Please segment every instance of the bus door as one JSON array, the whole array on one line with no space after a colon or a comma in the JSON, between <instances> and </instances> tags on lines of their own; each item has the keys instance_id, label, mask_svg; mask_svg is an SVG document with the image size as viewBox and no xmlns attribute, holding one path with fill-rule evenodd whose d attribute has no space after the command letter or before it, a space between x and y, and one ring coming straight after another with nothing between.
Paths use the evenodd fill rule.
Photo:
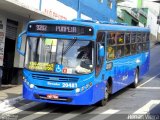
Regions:
<instances>
[{"instance_id":1,"label":"bus door","mask_svg":"<svg viewBox=\"0 0 160 120\"><path fill-rule=\"evenodd\" d=\"M101 83L103 84L99 84L95 87L97 87L96 90L96 92L94 92L94 96L97 98L103 98L104 96L105 91L104 88L105 90L104 82L101 82L105 80L105 72L106 72L104 68L102 67L105 67L104 57L105 53L104 54L105 50L105 39L106 33L104 32L98 32L97 36L96 45L96 58L95 73L96 74L95 81L97 83ZM104 89L101 88L103 87Z\"/></svg>"}]
</instances>

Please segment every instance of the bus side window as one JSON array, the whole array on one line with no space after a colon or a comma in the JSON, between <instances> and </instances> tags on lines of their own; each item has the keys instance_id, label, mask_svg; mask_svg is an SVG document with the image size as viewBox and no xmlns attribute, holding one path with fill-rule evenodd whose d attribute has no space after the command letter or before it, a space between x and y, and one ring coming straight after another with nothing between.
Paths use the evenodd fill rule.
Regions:
<instances>
[{"instance_id":1,"label":"bus side window","mask_svg":"<svg viewBox=\"0 0 160 120\"><path fill-rule=\"evenodd\" d=\"M137 33L137 41L135 42L142 42L142 34L141 33Z\"/></svg>"},{"instance_id":2,"label":"bus side window","mask_svg":"<svg viewBox=\"0 0 160 120\"><path fill-rule=\"evenodd\" d=\"M125 45L125 48L124 49L125 55L130 55L130 45Z\"/></svg>"},{"instance_id":3,"label":"bus side window","mask_svg":"<svg viewBox=\"0 0 160 120\"><path fill-rule=\"evenodd\" d=\"M134 54L136 53L136 44L131 44L131 53Z\"/></svg>"},{"instance_id":4,"label":"bus side window","mask_svg":"<svg viewBox=\"0 0 160 120\"><path fill-rule=\"evenodd\" d=\"M115 33L114 32L110 32L108 35L108 46L113 45L117 44L116 43Z\"/></svg>"},{"instance_id":5,"label":"bus side window","mask_svg":"<svg viewBox=\"0 0 160 120\"><path fill-rule=\"evenodd\" d=\"M142 41L145 42L146 42L146 34L144 32L142 35Z\"/></svg>"},{"instance_id":6,"label":"bus side window","mask_svg":"<svg viewBox=\"0 0 160 120\"><path fill-rule=\"evenodd\" d=\"M139 53L142 52L142 44L141 43L137 43L136 49L138 54Z\"/></svg>"},{"instance_id":7,"label":"bus side window","mask_svg":"<svg viewBox=\"0 0 160 120\"><path fill-rule=\"evenodd\" d=\"M117 46L116 57L119 58L123 56L124 56L124 45L119 45L121 46Z\"/></svg>"},{"instance_id":8,"label":"bus side window","mask_svg":"<svg viewBox=\"0 0 160 120\"><path fill-rule=\"evenodd\" d=\"M130 43L130 33L126 33L125 36L125 43L128 44Z\"/></svg>"},{"instance_id":9,"label":"bus side window","mask_svg":"<svg viewBox=\"0 0 160 120\"><path fill-rule=\"evenodd\" d=\"M136 33L132 33L131 36L131 43L135 43L136 39Z\"/></svg>"},{"instance_id":10,"label":"bus side window","mask_svg":"<svg viewBox=\"0 0 160 120\"><path fill-rule=\"evenodd\" d=\"M124 44L124 33L117 32L116 36L117 40L117 44Z\"/></svg>"},{"instance_id":11,"label":"bus side window","mask_svg":"<svg viewBox=\"0 0 160 120\"><path fill-rule=\"evenodd\" d=\"M99 50L99 47L103 46L105 49L105 37L106 39L105 34L106 36L105 32L98 32L96 42L96 76L98 76L101 70L104 60L104 56L102 57L101 58L98 54Z\"/></svg>"},{"instance_id":12,"label":"bus side window","mask_svg":"<svg viewBox=\"0 0 160 120\"><path fill-rule=\"evenodd\" d=\"M146 37L146 41L149 41L150 37L149 33L147 33Z\"/></svg>"},{"instance_id":13,"label":"bus side window","mask_svg":"<svg viewBox=\"0 0 160 120\"><path fill-rule=\"evenodd\" d=\"M107 56L108 60L113 60L115 57L115 49L116 51L115 46L109 46L107 50Z\"/></svg>"},{"instance_id":14,"label":"bus side window","mask_svg":"<svg viewBox=\"0 0 160 120\"><path fill-rule=\"evenodd\" d=\"M143 43L143 51L145 51L149 50L149 43L147 42L148 43Z\"/></svg>"}]
</instances>

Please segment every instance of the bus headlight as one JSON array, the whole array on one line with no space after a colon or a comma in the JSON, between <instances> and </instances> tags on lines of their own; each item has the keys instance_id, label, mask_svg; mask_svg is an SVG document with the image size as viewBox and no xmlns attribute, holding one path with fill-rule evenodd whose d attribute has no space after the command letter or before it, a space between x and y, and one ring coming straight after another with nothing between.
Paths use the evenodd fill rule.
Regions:
<instances>
[{"instance_id":1,"label":"bus headlight","mask_svg":"<svg viewBox=\"0 0 160 120\"><path fill-rule=\"evenodd\" d=\"M84 91L85 89L84 85L81 89L81 91Z\"/></svg>"},{"instance_id":2,"label":"bus headlight","mask_svg":"<svg viewBox=\"0 0 160 120\"><path fill-rule=\"evenodd\" d=\"M30 84L30 88L33 89L34 88L34 84Z\"/></svg>"},{"instance_id":3,"label":"bus headlight","mask_svg":"<svg viewBox=\"0 0 160 120\"><path fill-rule=\"evenodd\" d=\"M89 84L86 84L86 89L90 88L89 87Z\"/></svg>"},{"instance_id":4,"label":"bus headlight","mask_svg":"<svg viewBox=\"0 0 160 120\"><path fill-rule=\"evenodd\" d=\"M78 93L80 92L80 88L76 88L75 92Z\"/></svg>"},{"instance_id":5,"label":"bus headlight","mask_svg":"<svg viewBox=\"0 0 160 120\"><path fill-rule=\"evenodd\" d=\"M28 81L26 81L26 84L29 86L30 85Z\"/></svg>"}]
</instances>

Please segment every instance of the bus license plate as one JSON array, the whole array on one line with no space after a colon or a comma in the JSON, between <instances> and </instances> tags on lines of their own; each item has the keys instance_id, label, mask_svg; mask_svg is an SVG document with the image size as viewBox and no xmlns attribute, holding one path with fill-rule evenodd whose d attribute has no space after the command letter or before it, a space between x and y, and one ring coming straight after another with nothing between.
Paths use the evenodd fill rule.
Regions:
<instances>
[{"instance_id":1,"label":"bus license plate","mask_svg":"<svg viewBox=\"0 0 160 120\"><path fill-rule=\"evenodd\" d=\"M60 97L57 95L49 94L48 93L47 98L52 99L58 99Z\"/></svg>"}]
</instances>

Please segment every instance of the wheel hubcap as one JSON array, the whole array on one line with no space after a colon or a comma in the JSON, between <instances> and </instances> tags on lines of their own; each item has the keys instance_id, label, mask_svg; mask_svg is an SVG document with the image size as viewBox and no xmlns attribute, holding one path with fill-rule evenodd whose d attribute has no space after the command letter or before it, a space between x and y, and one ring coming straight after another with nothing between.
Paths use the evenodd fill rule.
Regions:
<instances>
[{"instance_id":1,"label":"wheel hubcap","mask_svg":"<svg viewBox=\"0 0 160 120\"><path fill-rule=\"evenodd\" d=\"M139 83L138 82L138 76L136 71L135 80L135 84Z\"/></svg>"},{"instance_id":2,"label":"wheel hubcap","mask_svg":"<svg viewBox=\"0 0 160 120\"><path fill-rule=\"evenodd\" d=\"M105 91L105 99L109 98L108 97L108 91L106 86Z\"/></svg>"}]
</instances>

